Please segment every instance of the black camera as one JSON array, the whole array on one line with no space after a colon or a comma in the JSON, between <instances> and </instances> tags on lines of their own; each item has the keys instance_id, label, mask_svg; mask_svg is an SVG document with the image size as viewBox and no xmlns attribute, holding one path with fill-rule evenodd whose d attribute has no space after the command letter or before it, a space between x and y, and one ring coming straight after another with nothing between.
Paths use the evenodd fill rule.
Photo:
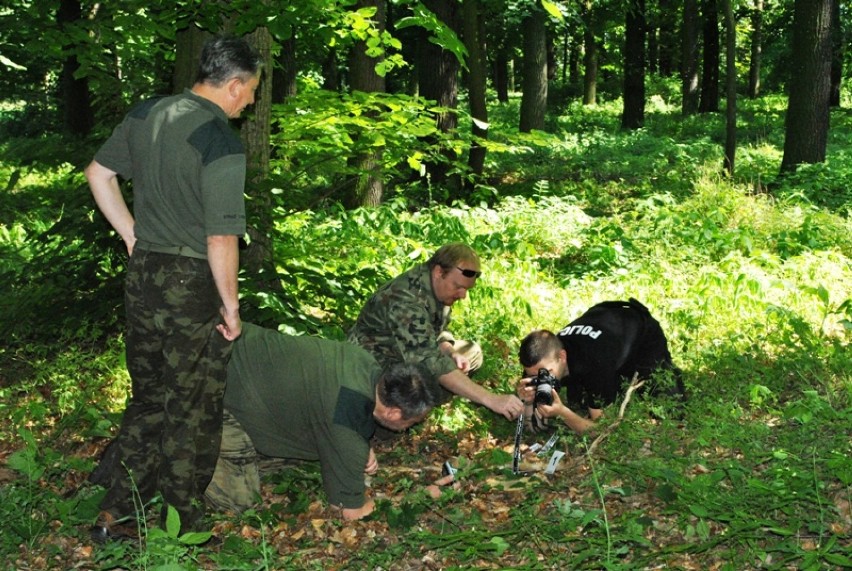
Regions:
<instances>
[{"instance_id":1,"label":"black camera","mask_svg":"<svg viewBox=\"0 0 852 571\"><path fill-rule=\"evenodd\" d=\"M553 405L553 400L552 391L560 391L560 385L559 380L554 377L546 368L540 368L536 377L531 378L529 386L535 387L534 406L541 404L548 405Z\"/></svg>"}]
</instances>

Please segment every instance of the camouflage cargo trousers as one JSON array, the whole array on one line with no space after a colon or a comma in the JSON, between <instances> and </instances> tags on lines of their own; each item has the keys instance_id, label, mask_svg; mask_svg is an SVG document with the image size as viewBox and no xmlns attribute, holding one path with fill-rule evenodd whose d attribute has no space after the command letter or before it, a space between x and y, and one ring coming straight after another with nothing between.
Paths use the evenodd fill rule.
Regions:
<instances>
[{"instance_id":1,"label":"camouflage cargo trousers","mask_svg":"<svg viewBox=\"0 0 852 571\"><path fill-rule=\"evenodd\" d=\"M219 450L222 421L222 402L231 344L216 331L221 303L207 260L136 250L130 258L125 288L125 301L127 316L126 351L132 391L114 444L111 465L101 472L108 489L100 507L118 517L135 514L134 492L144 504L160 492L165 506L172 505L179 512L183 531L194 529L204 514L203 494L212 476Z\"/></svg>"},{"instance_id":2,"label":"camouflage cargo trousers","mask_svg":"<svg viewBox=\"0 0 852 571\"><path fill-rule=\"evenodd\" d=\"M225 409L222 431L222 437L219 456L212 479L205 493L205 500L218 511L229 511L240 513L256 505L260 498L260 458L250 438L238 421L229 411Z\"/></svg>"}]
</instances>

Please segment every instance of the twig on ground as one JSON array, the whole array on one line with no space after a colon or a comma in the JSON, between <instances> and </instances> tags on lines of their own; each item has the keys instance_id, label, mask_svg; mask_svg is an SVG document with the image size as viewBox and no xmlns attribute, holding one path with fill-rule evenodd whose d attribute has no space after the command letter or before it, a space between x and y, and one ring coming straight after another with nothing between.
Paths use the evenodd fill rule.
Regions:
<instances>
[{"instance_id":1,"label":"twig on ground","mask_svg":"<svg viewBox=\"0 0 852 571\"><path fill-rule=\"evenodd\" d=\"M644 385L645 381L638 380L638 373L635 373L628 387L620 407L618 415L615 421L608 425L604 431L599 434L587 449L586 455L590 456L595 449L605 438L609 436L622 421L626 410L627 405L635 391Z\"/></svg>"}]
</instances>

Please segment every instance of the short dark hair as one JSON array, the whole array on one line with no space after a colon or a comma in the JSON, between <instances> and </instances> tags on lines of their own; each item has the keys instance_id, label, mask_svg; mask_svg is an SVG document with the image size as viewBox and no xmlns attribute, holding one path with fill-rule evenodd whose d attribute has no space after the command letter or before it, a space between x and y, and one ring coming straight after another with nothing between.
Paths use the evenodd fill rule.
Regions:
<instances>
[{"instance_id":1,"label":"short dark hair","mask_svg":"<svg viewBox=\"0 0 852 571\"><path fill-rule=\"evenodd\" d=\"M430 258L427 263L430 270L436 266L439 266L445 269L449 269L455 267L461 262L473 262L479 265L479 258L476 252L468 245L461 243L451 243L440 247Z\"/></svg>"},{"instance_id":2,"label":"short dark hair","mask_svg":"<svg viewBox=\"0 0 852 571\"><path fill-rule=\"evenodd\" d=\"M256 50L250 46L246 40L232 36L219 35L214 37L204 44L201 54L195 83L206 83L219 87L232 78L236 77L245 82L258 75L262 65L262 59Z\"/></svg>"},{"instance_id":3,"label":"short dark hair","mask_svg":"<svg viewBox=\"0 0 852 571\"><path fill-rule=\"evenodd\" d=\"M431 382L431 377L428 371L419 365L411 364L395 364L385 369L378 384L377 391L378 396L384 406L400 408L404 420L420 417L426 413L436 405L438 400Z\"/></svg>"},{"instance_id":4,"label":"short dark hair","mask_svg":"<svg viewBox=\"0 0 852 571\"><path fill-rule=\"evenodd\" d=\"M519 351L519 361L523 367L530 367L535 365L543 359L554 355L564 348L558 337L552 332L548 330L542 329L533 331L522 340Z\"/></svg>"}]
</instances>

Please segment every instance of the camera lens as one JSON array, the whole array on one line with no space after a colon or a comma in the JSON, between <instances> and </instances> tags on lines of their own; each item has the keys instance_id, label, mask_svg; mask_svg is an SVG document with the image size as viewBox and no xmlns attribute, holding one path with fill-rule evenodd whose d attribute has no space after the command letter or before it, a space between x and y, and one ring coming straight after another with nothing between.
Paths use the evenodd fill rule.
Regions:
<instances>
[{"instance_id":1,"label":"camera lens","mask_svg":"<svg viewBox=\"0 0 852 571\"><path fill-rule=\"evenodd\" d=\"M536 388L536 392L534 400L536 404L552 405L553 401L552 390L552 386L548 383L540 383Z\"/></svg>"}]
</instances>

